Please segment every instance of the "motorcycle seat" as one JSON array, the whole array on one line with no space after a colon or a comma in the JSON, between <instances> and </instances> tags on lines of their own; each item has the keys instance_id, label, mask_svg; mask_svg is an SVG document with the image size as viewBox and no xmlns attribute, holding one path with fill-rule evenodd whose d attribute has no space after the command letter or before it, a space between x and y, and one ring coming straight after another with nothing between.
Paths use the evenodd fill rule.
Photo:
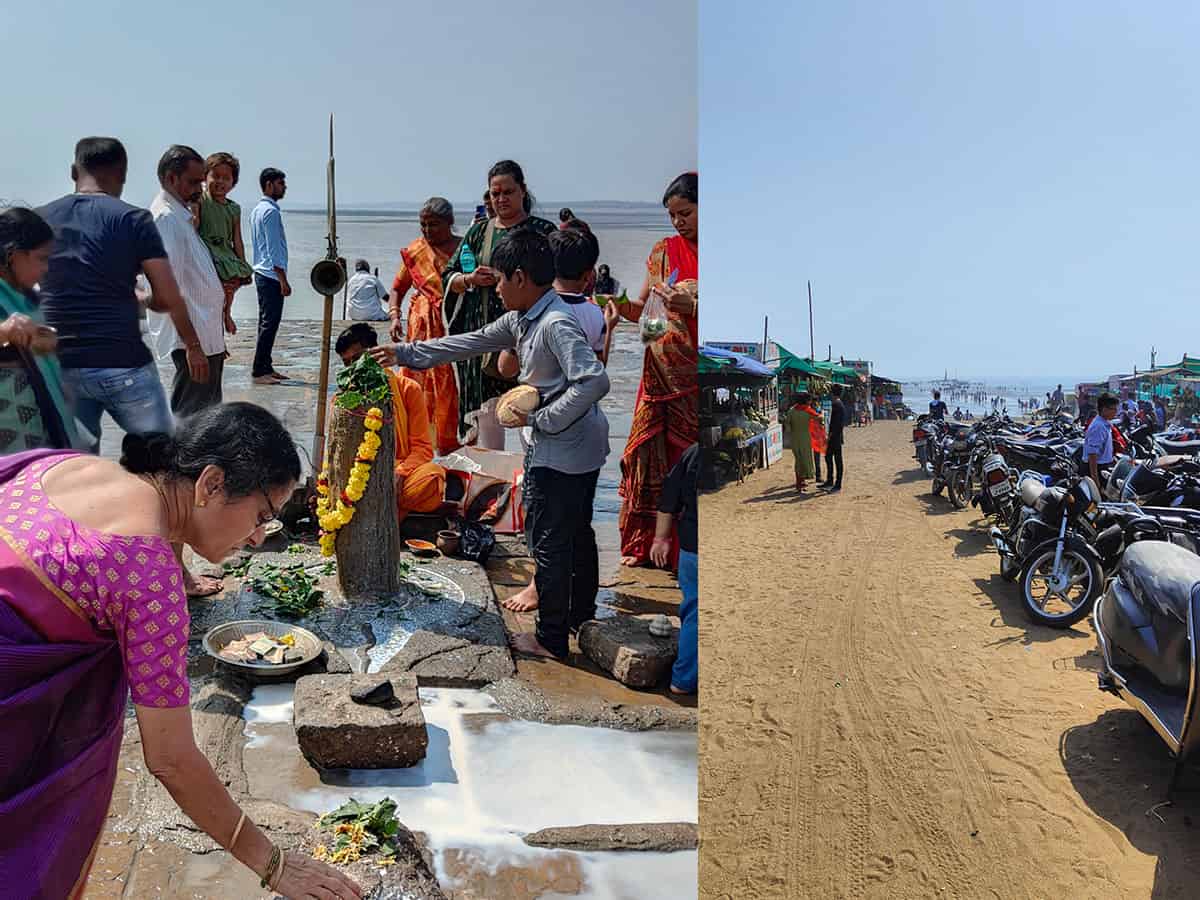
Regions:
<instances>
[{"instance_id":1,"label":"motorcycle seat","mask_svg":"<svg viewBox=\"0 0 1200 900\"><path fill-rule=\"evenodd\" d=\"M1038 500L1047 489L1046 485L1042 481L1032 478L1026 478L1020 482L1020 495L1022 503L1030 508L1034 508Z\"/></svg>"},{"instance_id":2,"label":"motorcycle seat","mask_svg":"<svg viewBox=\"0 0 1200 900\"><path fill-rule=\"evenodd\" d=\"M1130 546L1124 553L1120 567L1121 578L1137 602L1150 612L1156 611L1184 623L1188 621L1188 611L1193 594L1200 591L1200 557L1181 547L1167 541L1139 541Z\"/></svg>"}]
</instances>

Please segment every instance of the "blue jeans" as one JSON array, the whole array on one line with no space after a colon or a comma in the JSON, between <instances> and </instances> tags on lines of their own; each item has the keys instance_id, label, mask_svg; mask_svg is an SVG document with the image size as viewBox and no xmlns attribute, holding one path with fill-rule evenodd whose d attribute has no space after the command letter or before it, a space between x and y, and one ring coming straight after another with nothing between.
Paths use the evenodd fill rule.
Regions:
<instances>
[{"instance_id":1,"label":"blue jeans","mask_svg":"<svg viewBox=\"0 0 1200 900\"><path fill-rule=\"evenodd\" d=\"M64 368L63 377L73 396L75 416L97 441L90 451L98 454L101 432L101 417L106 410L125 432L134 434L169 433L173 432L173 420L156 365L152 362L140 368Z\"/></svg>"},{"instance_id":2,"label":"blue jeans","mask_svg":"<svg viewBox=\"0 0 1200 900\"><path fill-rule=\"evenodd\" d=\"M680 608L681 625L677 658L673 666L671 684L678 689L689 692L696 692L698 684L698 554L680 550L678 580L683 598Z\"/></svg>"},{"instance_id":3,"label":"blue jeans","mask_svg":"<svg viewBox=\"0 0 1200 900\"><path fill-rule=\"evenodd\" d=\"M254 278L260 310L256 347L251 372L252 378L268 375L274 373L272 354L274 345L282 317L284 302L281 283L277 280L255 273Z\"/></svg>"}]
</instances>

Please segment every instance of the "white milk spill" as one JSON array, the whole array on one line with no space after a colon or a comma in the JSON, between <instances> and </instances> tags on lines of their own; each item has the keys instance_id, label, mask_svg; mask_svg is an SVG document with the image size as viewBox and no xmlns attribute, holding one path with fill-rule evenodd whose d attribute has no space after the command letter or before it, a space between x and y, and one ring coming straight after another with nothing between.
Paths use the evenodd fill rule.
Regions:
<instances>
[{"instance_id":1,"label":"white milk spill","mask_svg":"<svg viewBox=\"0 0 1200 900\"><path fill-rule=\"evenodd\" d=\"M292 685L258 686L245 710L247 742L244 762L252 793L322 815L349 799L374 802L390 795L399 805L397 816L409 829L427 834L440 881L452 887L455 877L447 863L469 856L472 870L545 869L563 858L563 851L538 850L524 845L521 836L547 827L648 822L697 822L697 736L693 733L663 732L632 733L594 727L556 726L513 720L502 714L488 695L472 690L420 689L429 736L428 756L420 765L407 769L327 772L324 782L300 755L292 727ZM570 853L582 876L583 891L569 896L613 900L641 898L695 898L698 888L696 852L665 853ZM541 898L568 896L548 889Z\"/></svg>"}]
</instances>

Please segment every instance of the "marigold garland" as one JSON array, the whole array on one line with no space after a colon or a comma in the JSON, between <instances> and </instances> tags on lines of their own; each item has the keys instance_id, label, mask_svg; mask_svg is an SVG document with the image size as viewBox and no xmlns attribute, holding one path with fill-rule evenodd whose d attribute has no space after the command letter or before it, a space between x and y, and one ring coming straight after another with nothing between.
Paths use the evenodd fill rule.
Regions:
<instances>
[{"instance_id":1,"label":"marigold garland","mask_svg":"<svg viewBox=\"0 0 1200 900\"><path fill-rule=\"evenodd\" d=\"M317 513L320 530L319 541L323 557L334 556L337 531L353 519L356 504L360 501L370 480L371 468L382 442L378 434L384 423L382 410L375 406L368 410L365 420L366 431L356 453L345 488L340 494L335 505L330 503L329 468L328 458L317 482L318 501Z\"/></svg>"}]
</instances>

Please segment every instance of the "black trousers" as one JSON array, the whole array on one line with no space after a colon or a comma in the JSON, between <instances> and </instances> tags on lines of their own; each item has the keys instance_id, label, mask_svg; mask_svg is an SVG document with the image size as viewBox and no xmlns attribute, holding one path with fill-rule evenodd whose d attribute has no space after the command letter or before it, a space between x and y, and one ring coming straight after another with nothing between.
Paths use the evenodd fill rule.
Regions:
<instances>
[{"instance_id":1,"label":"black trousers","mask_svg":"<svg viewBox=\"0 0 1200 900\"><path fill-rule=\"evenodd\" d=\"M538 596L538 622L536 636L543 647L560 657L568 656L568 634L595 617L599 577L598 550L592 523L593 508L599 472L571 475L544 467L526 468L523 491L526 511L526 539L536 566L535 580Z\"/></svg>"},{"instance_id":2,"label":"black trousers","mask_svg":"<svg viewBox=\"0 0 1200 900\"><path fill-rule=\"evenodd\" d=\"M835 444L831 443L827 446L826 460L827 470L827 483L833 482L835 486L840 487L842 483L843 473L843 446L840 442Z\"/></svg>"},{"instance_id":3,"label":"black trousers","mask_svg":"<svg viewBox=\"0 0 1200 900\"><path fill-rule=\"evenodd\" d=\"M272 351L282 317L284 300L280 283L255 272L254 278L260 309L256 347L252 368L252 378L273 373Z\"/></svg>"},{"instance_id":4,"label":"black trousers","mask_svg":"<svg viewBox=\"0 0 1200 900\"><path fill-rule=\"evenodd\" d=\"M171 357L175 367L170 403L172 412L176 417L181 419L222 402L222 388L223 366L226 357L224 353L207 357L209 365L209 380L203 384L195 383L191 377L185 350L173 350Z\"/></svg>"}]
</instances>

